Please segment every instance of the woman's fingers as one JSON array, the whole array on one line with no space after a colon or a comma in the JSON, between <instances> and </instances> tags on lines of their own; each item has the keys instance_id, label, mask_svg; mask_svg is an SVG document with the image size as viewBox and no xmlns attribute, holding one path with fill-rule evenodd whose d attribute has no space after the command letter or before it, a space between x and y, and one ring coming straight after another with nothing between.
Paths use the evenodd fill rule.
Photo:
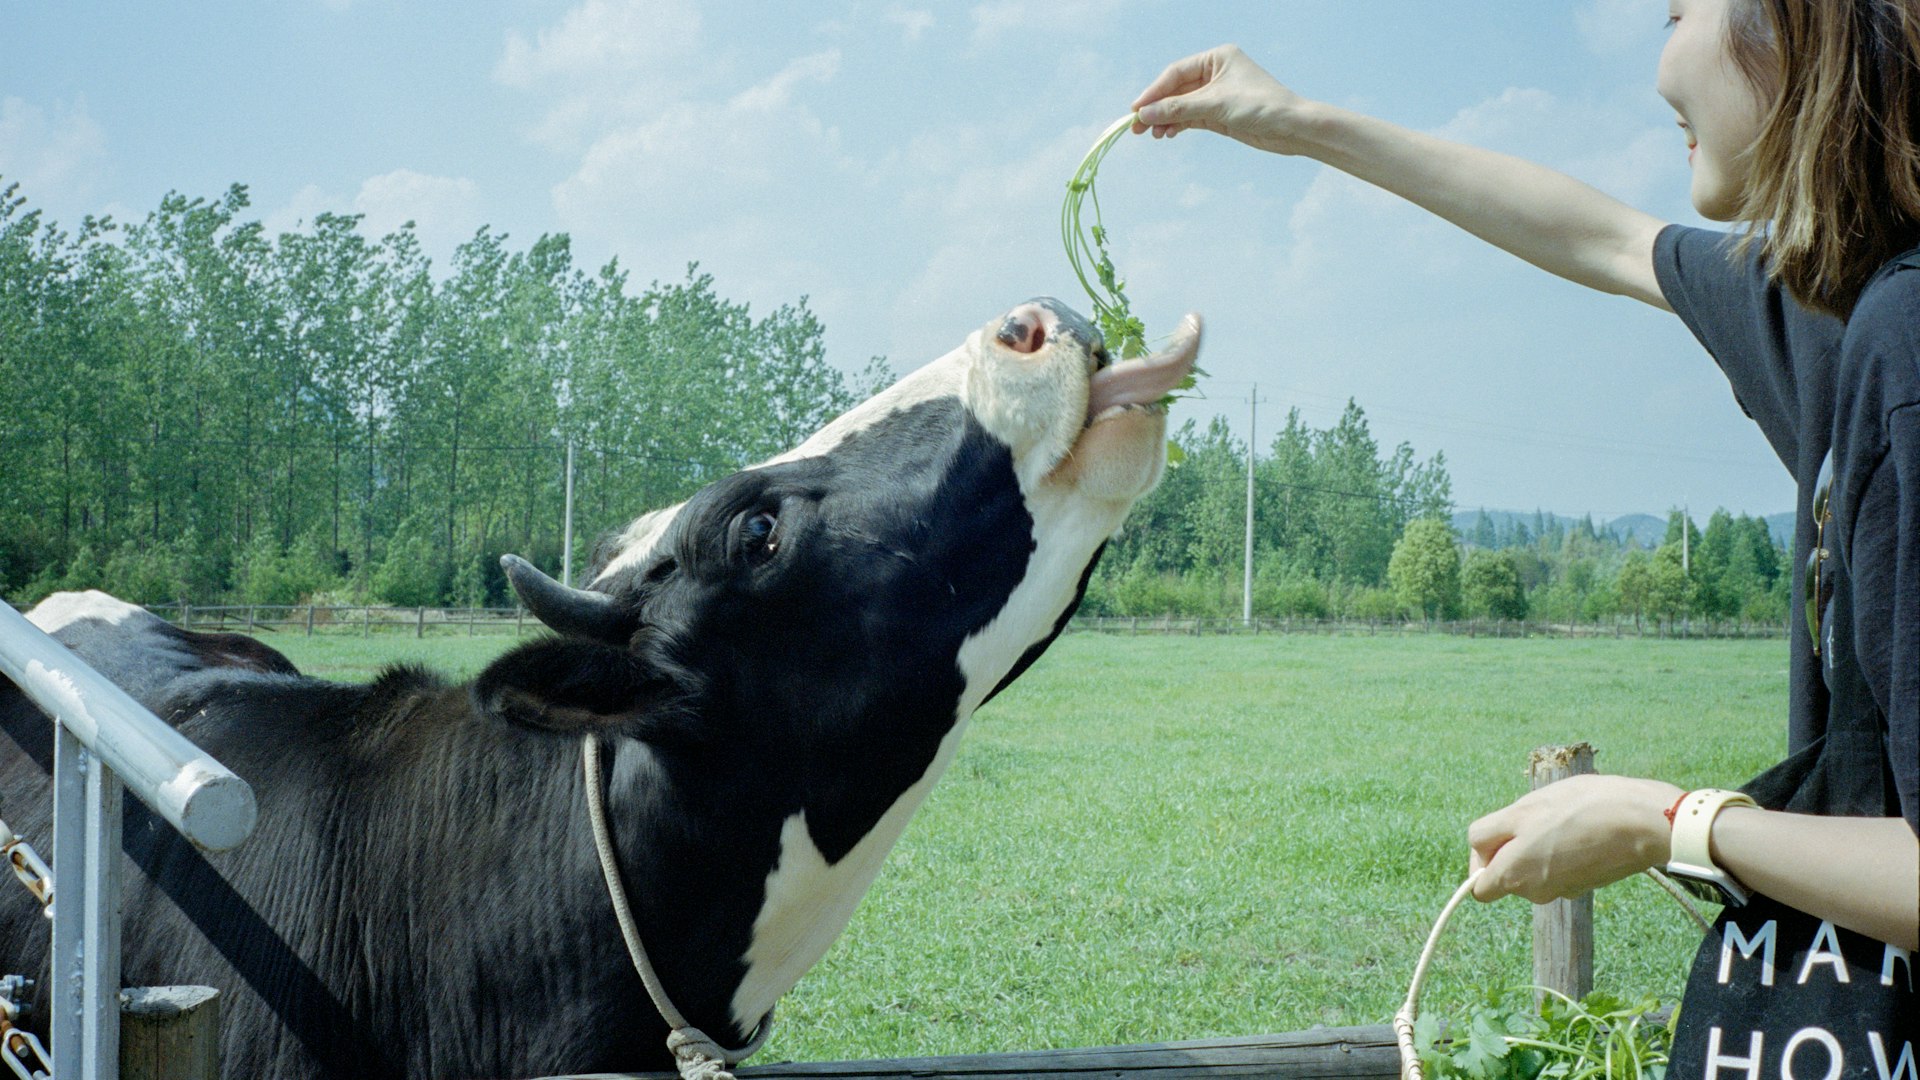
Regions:
<instances>
[{"instance_id":1,"label":"woman's fingers","mask_svg":"<svg viewBox=\"0 0 1920 1080\"><path fill-rule=\"evenodd\" d=\"M1188 93L1209 81L1213 75L1212 50L1204 53L1195 54L1170 64L1134 101L1132 107L1135 111L1164 98Z\"/></svg>"}]
</instances>

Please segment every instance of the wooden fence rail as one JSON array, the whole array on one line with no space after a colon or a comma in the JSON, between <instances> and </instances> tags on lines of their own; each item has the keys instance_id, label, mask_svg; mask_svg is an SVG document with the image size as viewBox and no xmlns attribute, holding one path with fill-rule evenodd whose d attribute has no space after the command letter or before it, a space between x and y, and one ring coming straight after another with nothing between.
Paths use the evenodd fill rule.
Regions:
<instances>
[{"instance_id":1,"label":"wooden fence rail","mask_svg":"<svg viewBox=\"0 0 1920 1080\"><path fill-rule=\"evenodd\" d=\"M1785 638L1787 631L1786 623L1726 622L1681 623L1662 626L1653 622L1563 623L1539 621L1467 620L1425 622L1392 620L1256 618L1250 622L1237 618L1164 616L1077 616L1070 621L1069 630L1113 634L1174 634L1195 635L1292 634L1331 636L1396 636L1439 635L1500 638L1546 637L1559 638L1671 638L1756 639Z\"/></svg>"},{"instance_id":2,"label":"wooden fence rail","mask_svg":"<svg viewBox=\"0 0 1920 1080\"><path fill-rule=\"evenodd\" d=\"M1069 621L1069 631L1129 635L1194 635L1292 634L1316 636L1393 636L1434 635L1500 638L1635 638L1769 639L1785 637L1786 624L1746 622L1708 622L1661 625L1651 622L1568 623L1480 620L1417 622L1384 620L1263 618L1253 619L1164 616L1080 616ZM149 610L181 626L201 630L362 635L407 633L417 638L432 636L520 635L539 628L519 607L450 608L373 605L200 605L179 603L148 606Z\"/></svg>"},{"instance_id":3,"label":"wooden fence rail","mask_svg":"<svg viewBox=\"0 0 1920 1080\"><path fill-rule=\"evenodd\" d=\"M1397 1080L1400 1074L1395 1038L1389 1026L1317 1028L1303 1032L1143 1045L820 1063L784 1063L738 1068L740 1080L775 1080L825 1078L1003 1080L1025 1077L1149 1077L1155 1080L1213 1080L1224 1077L1265 1077L1279 1080ZM541 1080L677 1080L676 1073L655 1073L552 1077Z\"/></svg>"},{"instance_id":4,"label":"wooden fence rail","mask_svg":"<svg viewBox=\"0 0 1920 1080\"><path fill-rule=\"evenodd\" d=\"M335 635L407 634L414 637L441 636L520 635L541 627L520 608L457 608L368 605L198 605L179 603L147 606L149 610L183 628L229 632L282 632Z\"/></svg>"}]
</instances>

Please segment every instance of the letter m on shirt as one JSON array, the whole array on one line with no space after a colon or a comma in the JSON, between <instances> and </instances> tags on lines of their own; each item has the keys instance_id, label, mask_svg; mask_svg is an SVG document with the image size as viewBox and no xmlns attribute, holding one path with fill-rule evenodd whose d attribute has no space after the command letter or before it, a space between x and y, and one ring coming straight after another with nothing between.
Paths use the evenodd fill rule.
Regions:
<instances>
[{"instance_id":1,"label":"letter m on shirt","mask_svg":"<svg viewBox=\"0 0 1920 1080\"><path fill-rule=\"evenodd\" d=\"M1716 982L1723 985L1729 982L1734 950L1738 949L1743 959L1751 959L1757 951L1761 953L1762 965L1760 985L1771 987L1774 981L1777 928L1775 920L1767 920L1752 938L1747 937L1737 922L1730 919L1724 923L1721 956Z\"/></svg>"}]
</instances>

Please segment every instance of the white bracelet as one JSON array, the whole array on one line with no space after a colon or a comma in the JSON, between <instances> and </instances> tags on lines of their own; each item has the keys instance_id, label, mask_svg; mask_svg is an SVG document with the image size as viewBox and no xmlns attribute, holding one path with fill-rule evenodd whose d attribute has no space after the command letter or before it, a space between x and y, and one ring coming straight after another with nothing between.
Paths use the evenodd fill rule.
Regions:
<instances>
[{"instance_id":1,"label":"white bracelet","mask_svg":"<svg viewBox=\"0 0 1920 1080\"><path fill-rule=\"evenodd\" d=\"M1749 895L1736 879L1714 863L1711 856L1710 837L1713 820L1727 806L1756 806L1754 800L1742 792L1713 788L1691 791L1681 800L1674 813L1667 873L1715 885L1734 905L1744 905Z\"/></svg>"}]
</instances>

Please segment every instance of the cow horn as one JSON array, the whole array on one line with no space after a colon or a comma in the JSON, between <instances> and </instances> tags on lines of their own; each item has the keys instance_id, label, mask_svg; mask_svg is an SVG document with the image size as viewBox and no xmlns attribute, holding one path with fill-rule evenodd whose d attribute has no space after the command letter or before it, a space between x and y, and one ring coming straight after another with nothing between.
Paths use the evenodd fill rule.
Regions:
<instances>
[{"instance_id":1,"label":"cow horn","mask_svg":"<svg viewBox=\"0 0 1920 1080\"><path fill-rule=\"evenodd\" d=\"M575 634L611 642L624 642L635 629L635 619L610 595L563 585L518 556L507 553L500 561L506 576L522 603L541 623L562 634Z\"/></svg>"}]
</instances>

